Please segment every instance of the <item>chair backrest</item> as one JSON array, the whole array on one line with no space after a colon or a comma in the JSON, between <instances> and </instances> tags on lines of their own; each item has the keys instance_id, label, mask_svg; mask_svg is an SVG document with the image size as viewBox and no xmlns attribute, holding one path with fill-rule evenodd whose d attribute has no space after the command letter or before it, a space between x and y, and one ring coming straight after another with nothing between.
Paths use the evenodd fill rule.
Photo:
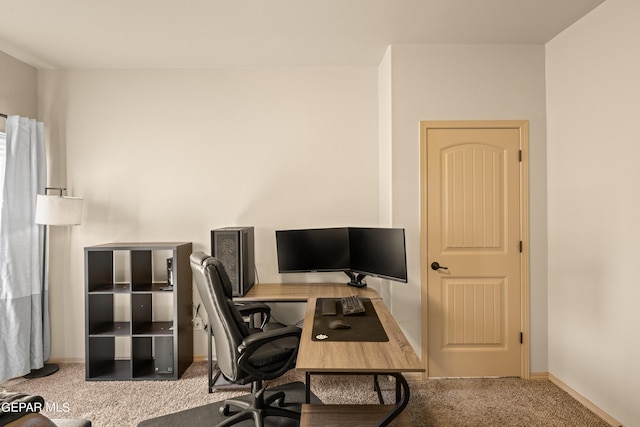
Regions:
<instances>
[{"instance_id":1,"label":"chair backrest","mask_svg":"<svg viewBox=\"0 0 640 427\"><path fill-rule=\"evenodd\" d=\"M239 369L237 360L238 348L242 342L244 337L248 336L250 332L243 319L234 304L232 298L232 285L222 263L217 259L202 252L197 252L192 254L190 258L191 266L199 294L206 312L214 339L215 344L217 364L225 378L232 382L243 383L251 378L242 378L247 375Z\"/></svg>"}]
</instances>

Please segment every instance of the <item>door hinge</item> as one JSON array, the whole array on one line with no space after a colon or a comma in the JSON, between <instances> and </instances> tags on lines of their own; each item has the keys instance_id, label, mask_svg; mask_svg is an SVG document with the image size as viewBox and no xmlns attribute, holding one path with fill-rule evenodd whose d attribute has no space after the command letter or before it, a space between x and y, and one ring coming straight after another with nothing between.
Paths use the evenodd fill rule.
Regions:
<instances>
[{"instance_id":1,"label":"door hinge","mask_svg":"<svg viewBox=\"0 0 640 427\"><path fill-rule=\"evenodd\" d=\"M523 332L520 332L520 344L523 344Z\"/></svg>"},{"instance_id":2,"label":"door hinge","mask_svg":"<svg viewBox=\"0 0 640 427\"><path fill-rule=\"evenodd\" d=\"M519 150L518 157L519 162L522 162L522 150Z\"/></svg>"},{"instance_id":3,"label":"door hinge","mask_svg":"<svg viewBox=\"0 0 640 427\"><path fill-rule=\"evenodd\" d=\"M523 243L521 240L519 243L519 252L522 253L523 251Z\"/></svg>"}]
</instances>

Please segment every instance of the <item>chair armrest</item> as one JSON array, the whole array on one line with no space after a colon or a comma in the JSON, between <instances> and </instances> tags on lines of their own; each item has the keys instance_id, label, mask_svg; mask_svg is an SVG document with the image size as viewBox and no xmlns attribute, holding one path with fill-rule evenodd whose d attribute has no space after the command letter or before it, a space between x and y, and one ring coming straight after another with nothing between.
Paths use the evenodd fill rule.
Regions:
<instances>
[{"instance_id":1,"label":"chair armrest","mask_svg":"<svg viewBox=\"0 0 640 427\"><path fill-rule=\"evenodd\" d=\"M240 353L244 352L253 347L258 348L268 342L272 342L287 337L294 337L300 339L301 334L301 330L299 327L291 326L281 328L252 334L244 338L242 343L238 348Z\"/></svg>"},{"instance_id":2,"label":"chair armrest","mask_svg":"<svg viewBox=\"0 0 640 427\"><path fill-rule=\"evenodd\" d=\"M271 308L267 304L261 303L238 303L234 302L234 304L242 316L251 316L257 314L261 314L262 318L260 329L264 329L264 327L269 321L271 317Z\"/></svg>"},{"instance_id":3,"label":"chair armrest","mask_svg":"<svg viewBox=\"0 0 640 427\"><path fill-rule=\"evenodd\" d=\"M248 313L256 313L261 312L268 313L272 310L267 304L261 303L242 303L234 301L234 304L239 311L244 314L245 310Z\"/></svg>"}]
</instances>

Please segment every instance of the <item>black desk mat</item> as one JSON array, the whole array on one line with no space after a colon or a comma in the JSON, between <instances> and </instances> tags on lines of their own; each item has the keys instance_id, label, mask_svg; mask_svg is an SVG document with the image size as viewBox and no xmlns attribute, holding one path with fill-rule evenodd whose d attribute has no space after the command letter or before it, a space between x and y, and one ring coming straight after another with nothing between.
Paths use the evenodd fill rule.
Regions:
<instances>
[{"instance_id":1,"label":"black desk mat","mask_svg":"<svg viewBox=\"0 0 640 427\"><path fill-rule=\"evenodd\" d=\"M373 305L368 298L361 298L365 309L365 314L352 315L346 316L342 314L342 308L339 297L336 301L337 315L327 316L322 316L322 302L325 298L318 298L316 303L312 333L312 341L347 341L370 342L385 342L389 340L383 326L380 321ZM348 329L329 329L328 324L335 320L342 320L352 326Z\"/></svg>"}]
</instances>

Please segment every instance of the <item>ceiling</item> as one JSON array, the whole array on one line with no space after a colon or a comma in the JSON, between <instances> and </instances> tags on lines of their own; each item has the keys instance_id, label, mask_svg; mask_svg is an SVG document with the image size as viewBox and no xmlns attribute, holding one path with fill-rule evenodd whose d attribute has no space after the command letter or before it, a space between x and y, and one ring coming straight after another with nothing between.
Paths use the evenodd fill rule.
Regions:
<instances>
[{"instance_id":1,"label":"ceiling","mask_svg":"<svg viewBox=\"0 0 640 427\"><path fill-rule=\"evenodd\" d=\"M38 68L84 69L91 68L174 68L316 66L377 66L389 44L544 44L599 5L605 0L181 0L0 0L0 50Z\"/></svg>"}]
</instances>

